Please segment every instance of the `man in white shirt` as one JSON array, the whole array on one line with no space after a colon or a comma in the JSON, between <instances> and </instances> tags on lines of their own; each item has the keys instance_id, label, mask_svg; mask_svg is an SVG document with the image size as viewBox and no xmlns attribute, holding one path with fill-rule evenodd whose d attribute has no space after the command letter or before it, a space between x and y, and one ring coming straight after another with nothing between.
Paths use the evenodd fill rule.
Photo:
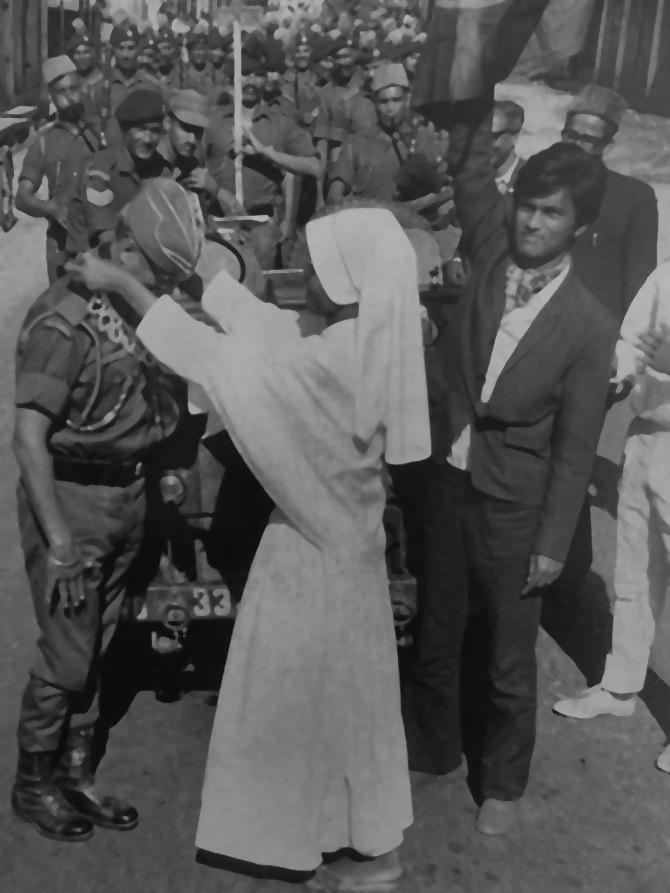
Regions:
<instances>
[{"instance_id":1,"label":"man in white shirt","mask_svg":"<svg viewBox=\"0 0 670 893\"><path fill-rule=\"evenodd\" d=\"M655 631L655 618L662 608L670 579L670 477L667 472L667 459L670 449L670 351L667 338L670 331L670 264L665 263L655 270L635 297L624 319L616 352L616 381L632 381L631 405L636 414L628 430L617 514L617 547L615 571L612 643L601 682L571 698L560 700L554 707L555 712L571 718L589 719L602 715L631 716L635 709L635 697L643 688ZM670 750L668 746L656 763L663 771L670 772Z\"/></svg>"},{"instance_id":2,"label":"man in white shirt","mask_svg":"<svg viewBox=\"0 0 670 893\"><path fill-rule=\"evenodd\" d=\"M536 641L541 609L541 591L560 576L587 488L603 419L617 323L576 278L570 256L573 240L597 215L606 180L604 165L574 146L556 145L528 160L517 178L512 204L497 189L491 159L493 96L454 105L450 139L450 169L454 172L455 200L473 270L456 315L429 352L428 371L431 400L434 468L426 498L425 546L417 652L407 699L409 768L444 775L458 769L462 755L460 716L461 655L475 657L477 674L487 677L487 689L480 698L468 690L461 706L474 712L482 734L480 762L469 766L483 802L476 822L479 832L498 835L513 828L528 779L535 737L536 707ZM469 615L476 614L485 635L483 648L474 651L463 646Z\"/></svg>"}]
</instances>

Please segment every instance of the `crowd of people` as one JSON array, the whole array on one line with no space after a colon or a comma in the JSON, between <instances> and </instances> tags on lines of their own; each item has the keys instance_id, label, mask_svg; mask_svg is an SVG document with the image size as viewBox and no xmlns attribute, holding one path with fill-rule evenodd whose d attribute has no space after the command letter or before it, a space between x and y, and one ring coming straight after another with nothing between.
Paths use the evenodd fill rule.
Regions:
<instances>
[{"instance_id":1,"label":"crowd of people","mask_svg":"<svg viewBox=\"0 0 670 893\"><path fill-rule=\"evenodd\" d=\"M19 764L11 801L16 813L56 841L84 841L99 827L130 831L139 821L134 806L98 792L91 749L98 715L99 667L115 631L146 516L145 480L166 445L196 417L219 421L274 507L251 567L224 674L209 755L196 845L248 868L285 872L322 890L392 889L403 872L396 852L412 819L408 771L464 776L462 716L476 713L482 744L477 767L478 831L495 836L515 828L531 768L537 713L536 642L543 602L581 589L592 561L588 486L607 407L631 390L636 417L629 431L619 505L613 637L602 682L554 706L565 717L630 716L644 679L670 556L663 459L670 419L669 268L657 265L658 213L652 188L608 169L602 158L617 133L626 105L616 92L589 84L574 97L556 143L527 160L515 152L526 114L519 104L485 95L455 103L430 120L412 109L412 80L422 38L417 10L390 5L300 30L260 27L243 36L240 121L233 97L232 36L201 20L187 34L170 19L155 33L141 33L128 19L115 24L105 52L81 29L43 69L55 117L34 136L18 179L17 209L48 221L46 259L50 285L29 310L17 349L15 453L20 467L19 526L41 636L18 720ZM305 271L308 316L268 304L239 268L201 280L199 265L211 218L246 219L245 242L261 270L298 267ZM386 468L405 508L419 600L414 650L401 691L383 551ZM465 632L474 624L485 634L473 662L487 683L475 703L463 703L474 655L464 653ZM439 314L419 300L442 283L451 311ZM359 855L322 865L322 855L347 849ZM670 772L670 748L656 765Z\"/></svg>"}]
</instances>

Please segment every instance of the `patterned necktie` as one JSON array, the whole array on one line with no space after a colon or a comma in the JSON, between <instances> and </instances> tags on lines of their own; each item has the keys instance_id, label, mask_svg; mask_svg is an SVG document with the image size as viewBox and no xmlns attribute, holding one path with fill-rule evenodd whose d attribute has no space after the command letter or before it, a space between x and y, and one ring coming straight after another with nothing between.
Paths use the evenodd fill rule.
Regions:
<instances>
[{"instance_id":1,"label":"patterned necktie","mask_svg":"<svg viewBox=\"0 0 670 893\"><path fill-rule=\"evenodd\" d=\"M546 270L540 271L536 269L522 269L511 260L506 270L505 315L515 309L526 306L532 297L540 292L564 271L570 259L566 256L558 263Z\"/></svg>"}]
</instances>

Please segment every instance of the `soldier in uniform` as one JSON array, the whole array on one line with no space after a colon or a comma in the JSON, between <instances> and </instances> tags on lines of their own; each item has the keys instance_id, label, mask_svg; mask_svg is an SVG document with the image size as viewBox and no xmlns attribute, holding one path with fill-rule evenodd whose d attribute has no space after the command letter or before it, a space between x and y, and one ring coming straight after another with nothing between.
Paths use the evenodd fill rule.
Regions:
<instances>
[{"instance_id":1,"label":"soldier in uniform","mask_svg":"<svg viewBox=\"0 0 670 893\"><path fill-rule=\"evenodd\" d=\"M228 52L232 48L233 40L232 34L223 35L214 27L208 37L208 48L212 79L212 98L214 102L218 102L221 96L229 90L232 82L229 67L226 63Z\"/></svg>"},{"instance_id":2,"label":"soldier in uniform","mask_svg":"<svg viewBox=\"0 0 670 893\"><path fill-rule=\"evenodd\" d=\"M89 92L97 84L103 81L103 74L97 63L96 54L92 39L88 33L75 33L66 46L67 55L71 58L77 69L81 78L83 90Z\"/></svg>"},{"instance_id":3,"label":"soldier in uniform","mask_svg":"<svg viewBox=\"0 0 670 893\"><path fill-rule=\"evenodd\" d=\"M284 78L282 86L282 94L293 104L298 122L311 131L321 106L320 93L322 85L320 79L312 66L313 49L309 37L303 33L298 35L291 53L291 65Z\"/></svg>"},{"instance_id":4,"label":"soldier in uniform","mask_svg":"<svg viewBox=\"0 0 670 893\"><path fill-rule=\"evenodd\" d=\"M422 125L419 118L409 114L409 83L403 66L398 63L387 63L376 68L372 75L371 90L375 111L375 122L345 139L338 160L332 167L328 197L329 203L336 204L349 194L357 198L391 201L405 198L397 193L399 181L407 180L406 169L410 165L418 171L420 158L422 167L433 173L433 177L423 176L426 183L426 197L439 195L443 153L447 147L441 147L434 132ZM412 206L414 210L423 210L419 197L413 197Z\"/></svg>"},{"instance_id":5,"label":"soldier in uniform","mask_svg":"<svg viewBox=\"0 0 670 893\"><path fill-rule=\"evenodd\" d=\"M271 216L270 225L254 230L255 249L262 267L268 269L274 265L278 244L291 235L295 224L296 200L294 175L318 175L320 168L310 136L290 118L271 108L262 100L266 78L264 58L249 55L247 46L247 53L243 54L242 73L243 122L247 137L243 171L244 206L249 214ZM209 170L221 185L232 193L235 189L234 146L234 109L230 103L217 109L209 131L207 149Z\"/></svg>"},{"instance_id":6,"label":"soldier in uniform","mask_svg":"<svg viewBox=\"0 0 670 893\"><path fill-rule=\"evenodd\" d=\"M202 31L193 31L187 36L186 43L189 61L185 67L182 84L183 89L191 89L206 95L210 95L214 82L212 67L208 58L208 35Z\"/></svg>"},{"instance_id":7,"label":"soldier in uniform","mask_svg":"<svg viewBox=\"0 0 670 893\"><path fill-rule=\"evenodd\" d=\"M122 138L121 144L101 151L92 158L80 178L79 187L70 204L68 219L68 249L73 253L78 253L96 245L104 233L111 233L114 229L119 212L139 191L143 181L171 174L171 167L157 150L164 132L165 106L161 95L153 90L138 89L127 96L116 109L116 118Z\"/></svg>"},{"instance_id":8,"label":"soldier in uniform","mask_svg":"<svg viewBox=\"0 0 670 893\"><path fill-rule=\"evenodd\" d=\"M24 159L16 199L16 208L33 217L44 217L48 222L46 245L46 259L49 282L52 283L63 274L63 266L67 258L66 250L68 205L78 186L84 168L90 158L102 148L101 137L97 130L86 122L82 93L81 77L72 59L66 56L47 59L43 67L43 76L57 113L56 119L39 130ZM45 177L48 184L48 199L39 198L38 193Z\"/></svg>"},{"instance_id":9,"label":"soldier in uniform","mask_svg":"<svg viewBox=\"0 0 670 893\"><path fill-rule=\"evenodd\" d=\"M319 156L330 165L336 161L345 138L375 124L376 114L373 104L365 95L364 77L356 64L356 49L353 39L343 36L332 42L329 48L325 51L332 63L331 81L320 90L321 107L314 124L313 135L316 142Z\"/></svg>"},{"instance_id":10,"label":"soldier in uniform","mask_svg":"<svg viewBox=\"0 0 670 893\"><path fill-rule=\"evenodd\" d=\"M19 763L11 800L14 812L52 840L74 842L91 838L93 826L128 831L138 824L137 810L113 797L101 796L96 789L91 757L91 744L98 713L97 693L100 661L115 631L131 565L142 540L145 511L145 471L152 449L167 440L176 429L184 403L172 376L167 377L115 311L107 294L91 292L66 278L52 286L33 304L22 326L17 349L14 448L21 474L18 492L18 513L25 563L40 633L30 676L23 695L18 729ZM175 182L164 179L152 182L125 210L104 255L139 278L161 294L193 271L201 246L201 230L192 199Z\"/></svg>"},{"instance_id":11,"label":"soldier in uniform","mask_svg":"<svg viewBox=\"0 0 670 893\"><path fill-rule=\"evenodd\" d=\"M163 29L158 32L157 39L157 66L154 75L163 90L166 100L172 91L181 87L181 76L178 61L178 45L170 29Z\"/></svg>"},{"instance_id":12,"label":"soldier in uniform","mask_svg":"<svg viewBox=\"0 0 670 893\"><path fill-rule=\"evenodd\" d=\"M195 90L174 91L170 97L165 125L166 131L159 144L158 151L164 160L172 169L174 179L186 188L198 194L205 215L216 201L226 214L244 214L244 209L236 200L233 194L221 187L206 166L204 135L211 122L209 99Z\"/></svg>"},{"instance_id":13,"label":"soldier in uniform","mask_svg":"<svg viewBox=\"0 0 670 893\"><path fill-rule=\"evenodd\" d=\"M157 42L155 37L151 31L147 31L142 36L138 56L138 67L155 78L157 66Z\"/></svg>"},{"instance_id":14,"label":"soldier in uniform","mask_svg":"<svg viewBox=\"0 0 670 893\"><path fill-rule=\"evenodd\" d=\"M93 105L100 113L107 125L105 134L109 145L118 144L122 139L116 123L115 113L121 102L133 91L142 88L160 90L160 86L154 77L139 67L138 62L140 37L136 27L130 24L125 24L113 28L110 38L114 62L114 66L109 78L95 85L90 92Z\"/></svg>"}]
</instances>

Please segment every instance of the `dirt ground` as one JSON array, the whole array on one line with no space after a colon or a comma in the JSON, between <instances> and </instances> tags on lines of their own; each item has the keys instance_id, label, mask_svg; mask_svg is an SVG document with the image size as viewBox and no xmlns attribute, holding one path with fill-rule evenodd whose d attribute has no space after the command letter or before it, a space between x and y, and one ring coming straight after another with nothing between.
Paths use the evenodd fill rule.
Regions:
<instances>
[{"instance_id":1,"label":"dirt ground","mask_svg":"<svg viewBox=\"0 0 670 893\"><path fill-rule=\"evenodd\" d=\"M583 724L561 719L550 712L554 700L583 686L582 670L595 682L608 644L607 592L611 584L614 521L610 510L594 508L596 558L592 578L582 599L561 613L551 629L559 644L543 631L538 644L540 697L537 750L519 832L503 839L488 839L474 832L475 805L464 782L450 783L418 775L413 778L415 821L400 852L406 871L400 893L564 893L670 893L670 778L654 770L652 761L670 733L670 703L667 625L659 630L654 666L643 697L632 719L604 718ZM270 882L253 883L196 863L193 843L202 775L213 711L207 692L193 691L175 704L158 703L150 691L141 692L113 733L99 776L102 787L132 799L142 815L139 829L128 835L99 830L88 844L60 845L46 840L11 816L9 794L16 759L15 730L18 701L30 660L35 631L18 545L14 508L16 469L8 447L12 422L12 361L17 330L24 312L45 283L42 224L24 218L12 233L0 237L0 464L0 555L5 620L0 626L0 888L9 893L272 893L297 888ZM662 209L662 259L670 220L667 186L670 163L664 154L670 122L633 115L610 163L648 179L658 188ZM506 85L507 95L522 99L529 113L526 151L556 139L566 99L534 86ZM610 417L603 438L599 471L611 504L627 415L625 406Z\"/></svg>"}]
</instances>

